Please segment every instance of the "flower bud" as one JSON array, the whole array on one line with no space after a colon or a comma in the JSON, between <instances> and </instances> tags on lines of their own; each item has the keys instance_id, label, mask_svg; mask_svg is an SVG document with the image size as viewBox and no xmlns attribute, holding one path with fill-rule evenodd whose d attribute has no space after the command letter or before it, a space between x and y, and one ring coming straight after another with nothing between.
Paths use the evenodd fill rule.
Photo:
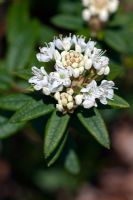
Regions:
<instances>
[{"instance_id":1,"label":"flower bud","mask_svg":"<svg viewBox=\"0 0 133 200\"><path fill-rule=\"evenodd\" d=\"M83 18L86 22L87 21L89 20L91 16L89 10L88 9L84 9L82 13Z\"/></svg>"},{"instance_id":2,"label":"flower bud","mask_svg":"<svg viewBox=\"0 0 133 200\"><path fill-rule=\"evenodd\" d=\"M81 105L83 97L83 95L76 95L75 98L76 105Z\"/></svg>"},{"instance_id":3,"label":"flower bud","mask_svg":"<svg viewBox=\"0 0 133 200\"><path fill-rule=\"evenodd\" d=\"M62 105L60 104L56 104L56 107L58 111L62 112L64 110Z\"/></svg>"},{"instance_id":4,"label":"flower bud","mask_svg":"<svg viewBox=\"0 0 133 200\"><path fill-rule=\"evenodd\" d=\"M104 75L108 75L110 71L110 70L109 66L107 66L104 71Z\"/></svg>"},{"instance_id":5,"label":"flower bud","mask_svg":"<svg viewBox=\"0 0 133 200\"><path fill-rule=\"evenodd\" d=\"M68 103L66 98L63 98L61 101L63 106L66 106L67 104Z\"/></svg>"},{"instance_id":6,"label":"flower bud","mask_svg":"<svg viewBox=\"0 0 133 200\"><path fill-rule=\"evenodd\" d=\"M72 102L73 100L73 98L70 94L67 98L69 102Z\"/></svg>"},{"instance_id":7,"label":"flower bud","mask_svg":"<svg viewBox=\"0 0 133 200\"><path fill-rule=\"evenodd\" d=\"M60 93L58 92L56 92L54 96L54 98L58 101L60 98Z\"/></svg>"},{"instance_id":8,"label":"flower bud","mask_svg":"<svg viewBox=\"0 0 133 200\"><path fill-rule=\"evenodd\" d=\"M68 88L67 91L68 94L73 95L74 92L72 88Z\"/></svg>"},{"instance_id":9,"label":"flower bud","mask_svg":"<svg viewBox=\"0 0 133 200\"><path fill-rule=\"evenodd\" d=\"M79 68L78 70L77 68L73 70L73 74L74 78L78 78L80 73L79 72Z\"/></svg>"},{"instance_id":10,"label":"flower bud","mask_svg":"<svg viewBox=\"0 0 133 200\"><path fill-rule=\"evenodd\" d=\"M73 102L69 102L67 105L67 107L70 111L72 109L74 105Z\"/></svg>"}]
</instances>

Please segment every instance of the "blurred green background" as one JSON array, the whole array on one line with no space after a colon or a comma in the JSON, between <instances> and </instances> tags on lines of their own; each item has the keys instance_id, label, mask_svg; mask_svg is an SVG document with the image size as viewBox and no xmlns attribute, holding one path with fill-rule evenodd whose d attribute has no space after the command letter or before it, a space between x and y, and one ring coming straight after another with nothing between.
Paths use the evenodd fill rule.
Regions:
<instances>
[{"instance_id":1,"label":"blurred green background","mask_svg":"<svg viewBox=\"0 0 133 200\"><path fill-rule=\"evenodd\" d=\"M133 2L130 0L121 0L119 11L111 17L105 28L99 32L96 39L100 47L107 50L107 54L110 58L111 72L108 79L114 80L118 89L118 93L130 103L130 109L113 111L108 109L102 111L103 115L108 127L112 143L111 150L106 150L102 147L90 136L86 135L86 131L78 124L74 120L70 136L60 157L54 165L48 168L45 162L43 154L43 133L42 126L49 116L40 118L32 121L23 128L18 126L14 127L9 124L5 127L3 123L7 122L12 113L1 109L0 114L6 117L0 117L0 138L2 139L4 131L8 136L0 141L0 200L72 200L129 200L133 199L133 92ZM35 55L39 47L53 40L53 37L62 34L66 35L70 33L83 34L89 39L91 36L91 32L89 28L82 19L81 14L83 7L80 0L11 0L0 0L0 96L15 93L25 93L30 84L22 78L29 77L29 71L32 65L40 66L36 59ZM72 150L68 147L72 145Z\"/></svg>"}]
</instances>

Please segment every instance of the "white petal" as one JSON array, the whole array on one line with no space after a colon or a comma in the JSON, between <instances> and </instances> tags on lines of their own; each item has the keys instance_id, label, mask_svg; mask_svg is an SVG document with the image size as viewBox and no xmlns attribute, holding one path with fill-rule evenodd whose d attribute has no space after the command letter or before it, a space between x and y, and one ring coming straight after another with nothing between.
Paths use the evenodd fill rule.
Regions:
<instances>
[{"instance_id":1,"label":"white petal","mask_svg":"<svg viewBox=\"0 0 133 200\"><path fill-rule=\"evenodd\" d=\"M43 87L43 93L46 95L50 95L50 91L49 88L45 87Z\"/></svg>"},{"instance_id":2,"label":"white petal","mask_svg":"<svg viewBox=\"0 0 133 200\"><path fill-rule=\"evenodd\" d=\"M49 62L51 60L50 57L45 55L41 53L38 53L36 56L38 60L38 61L43 62Z\"/></svg>"},{"instance_id":3,"label":"white petal","mask_svg":"<svg viewBox=\"0 0 133 200\"><path fill-rule=\"evenodd\" d=\"M54 59L57 60L61 60L61 56L59 52L60 51L55 50L54 55Z\"/></svg>"},{"instance_id":4,"label":"white petal","mask_svg":"<svg viewBox=\"0 0 133 200\"><path fill-rule=\"evenodd\" d=\"M38 85L34 85L34 89L38 91L42 89L42 85L36 84Z\"/></svg>"},{"instance_id":5,"label":"white petal","mask_svg":"<svg viewBox=\"0 0 133 200\"><path fill-rule=\"evenodd\" d=\"M85 69L89 70L92 66L92 60L91 59L87 59L85 62Z\"/></svg>"},{"instance_id":6,"label":"white petal","mask_svg":"<svg viewBox=\"0 0 133 200\"><path fill-rule=\"evenodd\" d=\"M80 45L76 44L75 47L75 51L81 53L82 50Z\"/></svg>"},{"instance_id":7,"label":"white petal","mask_svg":"<svg viewBox=\"0 0 133 200\"><path fill-rule=\"evenodd\" d=\"M63 44L61 40L60 39L56 39L54 42L56 47L60 50L63 50Z\"/></svg>"},{"instance_id":8,"label":"white petal","mask_svg":"<svg viewBox=\"0 0 133 200\"><path fill-rule=\"evenodd\" d=\"M107 102L106 97L101 97L100 100L101 103L105 105L107 105Z\"/></svg>"},{"instance_id":9,"label":"white petal","mask_svg":"<svg viewBox=\"0 0 133 200\"><path fill-rule=\"evenodd\" d=\"M95 101L91 100L93 101L89 100L85 100L83 103L83 107L87 109L88 109L94 106L95 105Z\"/></svg>"}]
</instances>

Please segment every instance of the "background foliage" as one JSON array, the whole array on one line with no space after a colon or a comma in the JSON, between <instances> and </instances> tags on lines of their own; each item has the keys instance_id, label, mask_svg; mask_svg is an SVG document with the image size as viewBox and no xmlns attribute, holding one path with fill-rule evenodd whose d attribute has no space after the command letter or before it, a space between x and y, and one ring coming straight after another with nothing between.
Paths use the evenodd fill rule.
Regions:
<instances>
[{"instance_id":1,"label":"background foliage","mask_svg":"<svg viewBox=\"0 0 133 200\"><path fill-rule=\"evenodd\" d=\"M122 99L115 95L115 102L109 102L107 109L100 108L100 111L97 110L91 111L90 116L83 118L83 115L79 113L71 118L71 126L69 126L70 122L70 118L67 114L63 117L58 116L54 110L53 102L49 103L49 99L42 97L42 95L37 93L30 93L31 89L27 81L31 75L31 65L41 66L36 59L35 55L41 45L52 40L54 36L61 33L66 35L70 32L85 35L88 40L91 36L90 30L82 19L81 14L83 7L79 0L72 1L68 0L44 1L38 0L20 0L18 1L0 1L0 94L0 168L2 172L0 174L0 182L1 188L6 188L8 192L3 192L0 194L3 199L9 198L18 200L23 198L23 192L25 195L24 199L62 199L66 195L66 199L79 198L74 195L81 186L85 183L92 183L97 186L97 175L107 166L121 166L121 164L116 162L115 154L111 151L106 150L97 143L99 142L108 149L110 146L106 128L102 119L101 114L106 122L112 141L115 140L114 129L122 120L122 125L126 122L127 124L132 121L133 104L132 91L133 82L132 78L133 70L133 44L132 40L133 30L133 25L132 2L125 1L121 1L119 12L112 16L104 29L100 31L95 39L99 42L99 46L107 50L107 55L111 58L110 62L111 72L108 79L114 80L119 89L117 93L128 101L130 105L130 109L120 110L111 110L110 106L122 108L127 108L128 104ZM110 149L115 149L113 141ZM67 126L71 127L66 132ZM48 169L47 165L53 165ZM11 190L19 192L11 193Z\"/></svg>"}]
</instances>

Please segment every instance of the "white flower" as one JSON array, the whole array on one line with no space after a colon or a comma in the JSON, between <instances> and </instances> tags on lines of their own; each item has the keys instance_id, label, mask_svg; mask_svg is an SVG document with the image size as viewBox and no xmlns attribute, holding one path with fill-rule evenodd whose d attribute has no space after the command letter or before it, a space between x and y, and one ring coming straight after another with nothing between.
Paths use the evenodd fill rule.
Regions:
<instances>
[{"instance_id":1,"label":"white flower","mask_svg":"<svg viewBox=\"0 0 133 200\"><path fill-rule=\"evenodd\" d=\"M87 45L85 41L85 37L81 36L79 37L74 35L72 39L75 45L75 51L80 53L84 51Z\"/></svg>"},{"instance_id":2,"label":"white flower","mask_svg":"<svg viewBox=\"0 0 133 200\"><path fill-rule=\"evenodd\" d=\"M70 50L70 49L72 45L72 40L71 36L63 38L61 35L60 38L55 38L54 43L56 47L60 50L65 50L66 51Z\"/></svg>"},{"instance_id":3,"label":"white flower","mask_svg":"<svg viewBox=\"0 0 133 200\"><path fill-rule=\"evenodd\" d=\"M107 99L108 99L112 100L114 95L114 87L115 85L113 81L110 81L104 80L100 83L102 84L98 87L99 89L100 94L99 99L101 103L106 105L107 103Z\"/></svg>"},{"instance_id":4,"label":"white flower","mask_svg":"<svg viewBox=\"0 0 133 200\"><path fill-rule=\"evenodd\" d=\"M96 16L102 21L104 22L108 20L110 14L116 12L116 11L118 8L119 4L119 0L82 0L82 3L85 8L83 11L82 15L84 20L87 21L89 21L91 17Z\"/></svg>"},{"instance_id":5,"label":"white flower","mask_svg":"<svg viewBox=\"0 0 133 200\"><path fill-rule=\"evenodd\" d=\"M93 81L86 86L86 88L82 88L80 92L83 94L83 107L86 108L90 108L94 106L97 106L95 99L99 97L99 93L96 81L93 80Z\"/></svg>"},{"instance_id":6,"label":"white flower","mask_svg":"<svg viewBox=\"0 0 133 200\"><path fill-rule=\"evenodd\" d=\"M33 66L32 68L32 72L34 76L29 79L29 84L30 82L33 86L35 90L40 90L44 87L47 86L48 82L48 75L44 68L45 67L41 67L39 70L37 67Z\"/></svg>"},{"instance_id":7,"label":"white flower","mask_svg":"<svg viewBox=\"0 0 133 200\"><path fill-rule=\"evenodd\" d=\"M39 52L36 56L38 60L38 61L43 62L48 62L54 58L55 48L54 43L52 42L50 43L49 43L48 47L46 47L40 48L40 54Z\"/></svg>"},{"instance_id":8,"label":"white flower","mask_svg":"<svg viewBox=\"0 0 133 200\"><path fill-rule=\"evenodd\" d=\"M42 62L49 62L49 67L47 71L42 67L39 69L36 67L32 67L33 78L32 76L29 81L33 86L35 90L42 90L42 94L49 95L57 100L56 109L64 113L72 113L77 106L82 106L88 109L92 107L97 106L96 100L99 99L102 104L107 104L107 99L113 99L114 90L114 83L111 81L103 80L100 86L97 86L97 82L96 82L99 77L102 78L101 75L105 75L109 74L110 70L109 65L109 61L108 57L104 56L104 52L100 49L96 48L96 43L90 40L86 43L85 38L86 37L73 35L73 36L69 35L69 37L64 37L56 38L45 47L40 48L40 52L37 56L38 60ZM91 9L93 10L93 6Z\"/></svg>"},{"instance_id":9,"label":"white flower","mask_svg":"<svg viewBox=\"0 0 133 200\"><path fill-rule=\"evenodd\" d=\"M93 52L90 56L92 60L92 63L94 67L97 71L98 74L100 75L104 74L106 75L108 74L110 70L108 64L109 66L109 59L105 56L103 56L104 52L100 49L98 49L94 47L94 48Z\"/></svg>"},{"instance_id":10,"label":"white flower","mask_svg":"<svg viewBox=\"0 0 133 200\"><path fill-rule=\"evenodd\" d=\"M49 79L51 84L51 92L53 92L62 91L63 87L63 86L68 87L71 85L71 82L68 71L64 69L63 70L61 69L57 69L59 70L55 72L51 72L49 75Z\"/></svg>"}]
</instances>

